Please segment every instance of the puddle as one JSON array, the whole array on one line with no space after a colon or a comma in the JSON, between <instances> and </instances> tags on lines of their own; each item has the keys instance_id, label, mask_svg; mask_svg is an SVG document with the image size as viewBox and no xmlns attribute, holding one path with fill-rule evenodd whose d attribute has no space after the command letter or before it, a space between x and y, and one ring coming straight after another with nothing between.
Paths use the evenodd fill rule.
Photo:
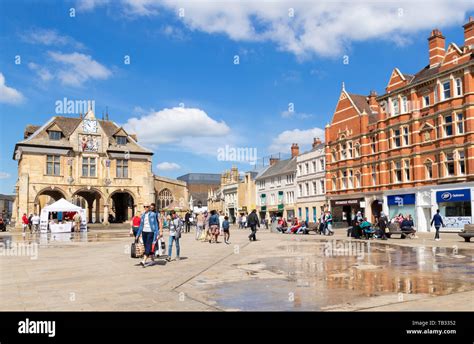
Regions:
<instances>
[{"instance_id":1,"label":"puddle","mask_svg":"<svg viewBox=\"0 0 474 344\"><path fill-rule=\"evenodd\" d=\"M210 289L210 296L217 306L226 309L257 310L319 310L336 305L353 305L359 302L370 302L373 297L392 297L394 302L408 294L416 297L445 295L474 289L474 270L473 253L466 250L454 250L450 248L438 248L390 246L373 243L359 247L364 253L355 251L346 245L328 255L324 255L325 244L280 246L283 257L271 257L255 261L254 264L263 265L264 269L278 274L283 278L265 279L258 279L258 272L250 280L219 284ZM338 245L345 243L341 241L332 243Z\"/></svg>"},{"instance_id":2,"label":"puddle","mask_svg":"<svg viewBox=\"0 0 474 344\"><path fill-rule=\"evenodd\" d=\"M49 245L59 243L89 242L103 242L110 241L114 239L121 239L130 237L128 231L119 232L113 231L115 232L82 232L60 233L18 233L0 236L0 243L5 243L9 242L18 243L27 243L29 244L36 243L40 245Z\"/></svg>"}]
</instances>

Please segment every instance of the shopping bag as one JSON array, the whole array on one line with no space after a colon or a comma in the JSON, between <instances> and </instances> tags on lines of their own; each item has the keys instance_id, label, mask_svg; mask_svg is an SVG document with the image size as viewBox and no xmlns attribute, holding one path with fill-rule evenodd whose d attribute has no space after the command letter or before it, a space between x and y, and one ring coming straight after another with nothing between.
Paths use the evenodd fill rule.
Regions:
<instances>
[{"instance_id":1,"label":"shopping bag","mask_svg":"<svg viewBox=\"0 0 474 344\"><path fill-rule=\"evenodd\" d=\"M143 257L145 249L144 248L144 244L136 241L131 244L131 258L139 258Z\"/></svg>"}]
</instances>

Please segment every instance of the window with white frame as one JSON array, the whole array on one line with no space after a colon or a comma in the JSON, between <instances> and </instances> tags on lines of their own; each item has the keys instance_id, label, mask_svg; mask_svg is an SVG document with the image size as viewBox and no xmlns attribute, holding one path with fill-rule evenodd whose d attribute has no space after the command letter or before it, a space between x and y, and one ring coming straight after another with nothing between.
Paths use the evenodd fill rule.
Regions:
<instances>
[{"instance_id":1,"label":"window with white frame","mask_svg":"<svg viewBox=\"0 0 474 344\"><path fill-rule=\"evenodd\" d=\"M333 176L332 179L332 190L335 191L337 190L337 180L336 176Z\"/></svg>"},{"instance_id":2,"label":"window with white frame","mask_svg":"<svg viewBox=\"0 0 474 344\"><path fill-rule=\"evenodd\" d=\"M312 183L313 192L311 193L314 195L318 194L317 185L317 184L314 180Z\"/></svg>"},{"instance_id":3,"label":"window with white frame","mask_svg":"<svg viewBox=\"0 0 474 344\"><path fill-rule=\"evenodd\" d=\"M347 145L347 155L349 158L353 158L353 144L352 142L348 142Z\"/></svg>"},{"instance_id":4,"label":"window with white frame","mask_svg":"<svg viewBox=\"0 0 474 344\"><path fill-rule=\"evenodd\" d=\"M455 95L457 96L461 96L462 94L462 79L460 78L456 78L455 81Z\"/></svg>"},{"instance_id":5,"label":"window with white frame","mask_svg":"<svg viewBox=\"0 0 474 344\"><path fill-rule=\"evenodd\" d=\"M354 171L350 170L348 172L348 188L351 189L353 188L353 179L354 177L353 172Z\"/></svg>"},{"instance_id":6,"label":"window with white frame","mask_svg":"<svg viewBox=\"0 0 474 344\"><path fill-rule=\"evenodd\" d=\"M372 185L376 185L377 182L376 177L376 165L374 165L376 164L372 165L371 169L371 173Z\"/></svg>"},{"instance_id":7,"label":"window with white frame","mask_svg":"<svg viewBox=\"0 0 474 344\"><path fill-rule=\"evenodd\" d=\"M372 153L376 153L376 136L374 135L370 137L371 147L371 149Z\"/></svg>"},{"instance_id":8,"label":"window with white frame","mask_svg":"<svg viewBox=\"0 0 474 344\"><path fill-rule=\"evenodd\" d=\"M287 175L286 179L287 179L286 183L289 184L293 184L294 180L294 175L292 174L288 175Z\"/></svg>"},{"instance_id":9,"label":"window with white frame","mask_svg":"<svg viewBox=\"0 0 474 344\"><path fill-rule=\"evenodd\" d=\"M466 172L465 167L465 152L462 150L461 150L457 152L458 167L458 171L460 175L465 175Z\"/></svg>"},{"instance_id":10,"label":"window with white frame","mask_svg":"<svg viewBox=\"0 0 474 344\"><path fill-rule=\"evenodd\" d=\"M342 173L341 171L341 189L347 189L347 171L343 171Z\"/></svg>"},{"instance_id":11,"label":"window with white frame","mask_svg":"<svg viewBox=\"0 0 474 344\"><path fill-rule=\"evenodd\" d=\"M433 177L433 164L431 160L427 160L425 163L425 179L427 180L431 180Z\"/></svg>"},{"instance_id":12,"label":"window with white frame","mask_svg":"<svg viewBox=\"0 0 474 344\"><path fill-rule=\"evenodd\" d=\"M337 160L336 154L336 150L334 148L331 153L332 162L336 162Z\"/></svg>"},{"instance_id":13,"label":"window with white frame","mask_svg":"<svg viewBox=\"0 0 474 344\"><path fill-rule=\"evenodd\" d=\"M400 147L401 145L401 132L400 128L398 128L391 131L393 132L392 139L393 147L396 148Z\"/></svg>"},{"instance_id":14,"label":"window with white frame","mask_svg":"<svg viewBox=\"0 0 474 344\"><path fill-rule=\"evenodd\" d=\"M303 175L302 170L302 164L298 164L298 176L299 176Z\"/></svg>"},{"instance_id":15,"label":"window with white frame","mask_svg":"<svg viewBox=\"0 0 474 344\"><path fill-rule=\"evenodd\" d=\"M325 162L324 158L322 158L318 161L320 161L320 171L324 171L325 169Z\"/></svg>"},{"instance_id":16,"label":"window with white frame","mask_svg":"<svg viewBox=\"0 0 474 344\"><path fill-rule=\"evenodd\" d=\"M430 95L428 94L426 95L424 95L422 99L423 99L423 107L428 107L430 104Z\"/></svg>"},{"instance_id":17,"label":"window with white frame","mask_svg":"<svg viewBox=\"0 0 474 344\"><path fill-rule=\"evenodd\" d=\"M437 83L434 88L434 103L435 103L439 101L439 86Z\"/></svg>"},{"instance_id":18,"label":"window with white frame","mask_svg":"<svg viewBox=\"0 0 474 344\"><path fill-rule=\"evenodd\" d=\"M345 143L340 145L340 150L341 160L343 160L347 159L347 153L346 148L347 150L347 145Z\"/></svg>"},{"instance_id":19,"label":"window with white frame","mask_svg":"<svg viewBox=\"0 0 474 344\"><path fill-rule=\"evenodd\" d=\"M445 161L444 166L445 164L445 176L454 176L455 174L455 168L454 153L452 152L447 152L449 153L445 153Z\"/></svg>"},{"instance_id":20,"label":"window with white frame","mask_svg":"<svg viewBox=\"0 0 474 344\"><path fill-rule=\"evenodd\" d=\"M404 167L404 181L410 181L411 178L410 173L410 164L409 160L405 160L403 161Z\"/></svg>"},{"instance_id":21,"label":"window with white frame","mask_svg":"<svg viewBox=\"0 0 474 344\"><path fill-rule=\"evenodd\" d=\"M402 182L402 166L401 161L397 161L395 162L394 163L394 181L398 183Z\"/></svg>"},{"instance_id":22,"label":"window with white frame","mask_svg":"<svg viewBox=\"0 0 474 344\"><path fill-rule=\"evenodd\" d=\"M317 166L316 161L312 161L312 172L315 173L317 172Z\"/></svg>"},{"instance_id":23,"label":"window with white frame","mask_svg":"<svg viewBox=\"0 0 474 344\"><path fill-rule=\"evenodd\" d=\"M355 143L355 157L360 157L360 145L357 141L357 143Z\"/></svg>"},{"instance_id":24,"label":"window with white frame","mask_svg":"<svg viewBox=\"0 0 474 344\"><path fill-rule=\"evenodd\" d=\"M277 179L277 186L281 186L281 180L282 180L281 176L278 176Z\"/></svg>"},{"instance_id":25,"label":"window with white frame","mask_svg":"<svg viewBox=\"0 0 474 344\"><path fill-rule=\"evenodd\" d=\"M305 174L309 174L310 173L309 168L309 163L305 163Z\"/></svg>"},{"instance_id":26,"label":"window with white frame","mask_svg":"<svg viewBox=\"0 0 474 344\"><path fill-rule=\"evenodd\" d=\"M325 181L326 180L322 179L320 181L320 194L324 194L325 192Z\"/></svg>"},{"instance_id":27,"label":"window with white frame","mask_svg":"<svg viewBox=\"0 0 474 344\"><path fill-rule=\"evenodd\" d=\"M298 185L299 189L299 193L298 196L301 197L303 196L303 188L302 184L300 184Z\"/></svg>"},{"instance_id":28,"label":"window with white frame","mask_svg":"<svg viewBox=\"0 0 474 344\"><path fill-rule=\"evenodd\" d=\"M407 113L408 111L408 100L406 96L403 96L401 99L401 113Z\"/></svg>"},{"instance_id":29,"label":"window with white frame","mask_svg":"<svg viewBox=\"0 0 474 344\"><path fill-rule=\"evenodd\" d=\"M83 157L82 160L82 176L85 177L96 177L96 158L94 157Z\"/></svg>"},{"instance_id":30,"label":"window with white frame","mask_svg":"<svg viewBox=\"0 0 474 344\"><path fill-rule=\"evenodd\" d=\"M456 121L457 134L463 134L464 132L464 117L463 113L458 113L455 115Z\"/></svg>"},{"instance_id":31,"label":"window with white frame","mask_svg":"<svg viewBox=\"0 0 474 344\"><path fill-rule=\"evenodd\" d=\"M399 100L396 98L392 100L392 114L394 115L398 115L400 112Z\"/></svg>"},{"instance_id":32,"label":"window with white frame","mask_svg":"<svg viewBox=\"0 0 474 344\"><path fill-rule=\"evenodd\" d=\"M445 80L447 81L442 82L441 86L442 88L442 100L448 99L451 98L451 84L450 80Z\"/></svg>"},{"instance_id":33,"label":"window with white frame","mask_svg":"<svg viewBox=\"0 0 474 344\"><path fill-rule=\"evenodd\" d=\"M444 137L449 137L453 135L454 134L453 129L453 115L450 114L443 117L443 129Z\"/></svg>"},{"instance_id":34,"label":"window with white frame","mask_svg":"<svg viewBox=\"0 0 474 344\"><path fill-rule=\"evenodd\" d=\"M403 144L404 146L408 146L409 144L409 130L408 126L403 126L405 127L402 127L403 140Z\"/></svg>"},{"instance_id":35,"label":"window with white frame","mask_svg":"<svg viewBox=\"0 0 474 344\"><path fill-rule=\"evenodd\" d=\"M308 182L306 182L305 185L305 195L308 196L310 195L310 186Z\"/></svg>"}]
</instances>

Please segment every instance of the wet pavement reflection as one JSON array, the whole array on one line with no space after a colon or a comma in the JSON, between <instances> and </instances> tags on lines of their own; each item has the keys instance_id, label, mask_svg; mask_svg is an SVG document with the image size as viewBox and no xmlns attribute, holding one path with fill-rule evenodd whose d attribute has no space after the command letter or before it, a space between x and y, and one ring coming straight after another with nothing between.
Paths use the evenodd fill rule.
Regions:
<instances>
[{"instance_id":1,"label":"wet pavement reflection","mask_svg":"<svg viewBox=\"0 0 474 344\"><path fill-rule=\"evenodd\" d=\"M281 279L258 279L258 269L250 281L240 281L236 283L223 283L212 290L212 299L221 307L228 309L255 310L323 310L335 305L349 305L378 296L393 296L393 301L405 301L405 294L433 296L445 295L474 289L474 271L473 252L454 248L407 247L364 242L354 249L356 242L349 246L348 242L335 241L316 243L309 245L291 245L278 247L284 254L280 257L273 257L261 259L251 263L265 265L264 269L280 275Z\"/></svg>"},{"instance_id":2,"label":"wet pavement reflection","mask_svg":"<svg viewBox=\"0 0 474 344\"><path fill-rule=\"evenodd\" d=\"M93 242L108 242L115 239L122 239L130 236L129 235L128 231L119 232L115 231L113 232L82 232L60 233L22 233L2 234L0 237L0 243L16 242L17 243L26 243L30 244L35 243L41 245L54 245L58 243Z\"/></svg>"}]
</instances>

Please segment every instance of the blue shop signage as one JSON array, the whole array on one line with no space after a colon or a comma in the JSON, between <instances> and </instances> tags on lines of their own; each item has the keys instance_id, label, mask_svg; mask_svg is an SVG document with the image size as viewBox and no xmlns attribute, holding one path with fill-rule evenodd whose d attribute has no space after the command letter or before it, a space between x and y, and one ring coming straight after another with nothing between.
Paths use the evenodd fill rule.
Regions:
<instances>
[{"instance_id":1,"label":"blue shop signage","mask_svg":"<svg viewBox=\"0 0 474 344\"><path fill-rule=\"evenodd\" d=\"M453 190L437 191L436 196L437 201L438 203L447 202L453 202L470 201L471 199L471 194L470 189L461 189L457 190Z\"/></svg>"},{"instance_id":2,"label":"blue shop signage","mask_svg":"<svg viewBox=\"0 0 474 344\"><path fill-rule=\"evenodd\" d=\"M414 205L416 202L416 198L415 194L406 194L402 195L399 195L387 196L387 202L389 206L399 206L399 207L407 205Z\"/></svg>"}]
</instances>

